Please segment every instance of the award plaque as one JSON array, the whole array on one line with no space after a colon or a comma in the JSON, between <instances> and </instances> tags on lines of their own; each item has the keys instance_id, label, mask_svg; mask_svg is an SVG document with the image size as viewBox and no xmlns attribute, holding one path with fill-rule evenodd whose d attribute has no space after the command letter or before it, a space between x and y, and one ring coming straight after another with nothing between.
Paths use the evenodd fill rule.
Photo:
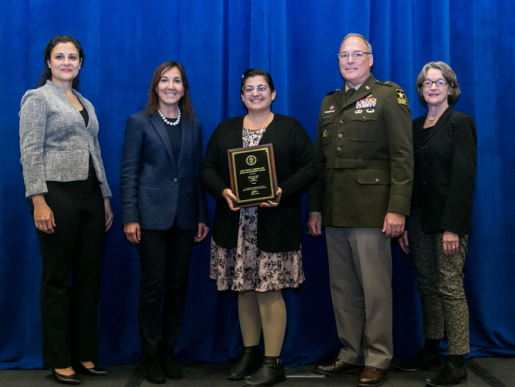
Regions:
<instances>
[{"instance_id":1,"label":"award plaque","mask_svg":"<svg viewBox=\"0 0 515 387\"><path fill-rule=\"evenodd\" d=\"M237 199L236 206L243 207L257 206L262 202L275 199L277 190L277 181L273 148L273 144L265 144L256 146L232 149L228 149L229 169L231 184L231 188Z\"/></svg>"}]
</instances>

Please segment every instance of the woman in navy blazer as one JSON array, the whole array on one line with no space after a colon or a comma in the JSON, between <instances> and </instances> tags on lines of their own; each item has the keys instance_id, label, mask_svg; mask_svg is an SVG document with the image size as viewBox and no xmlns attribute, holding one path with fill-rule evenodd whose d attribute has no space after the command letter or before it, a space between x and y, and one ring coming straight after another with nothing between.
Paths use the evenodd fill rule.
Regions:
<instances>
[{"instance_id":1,"label":"woman in navy blazer","mask_svg":"<svg viewBox=\"0 0 515 387\"><path fill-rule=\"evenodd\" d=\"M193 242L200 242L206 238L209 230L205 196L200 180L200 166L202 159L202 133L201 122L196 118L190 101L189 86L183 66L177 62L165 62L155 70L149 92L149 101L145 109L129 117L126 128L123 152L120 183L122 206L122 221L127 240L138 245L141 264L141 282L139 312L140 332L143 355L143 362L147 379L150 383L161 384L166 382L165 376L174 379L181 378L181 373L174 359L174 349L182 322L185 303L188 271ZM161 316L161 301L164 294L164 304ZM161 325L163 340L159 343Z\"/></svg>"},{"instance_id":2,"label":"woman in navy blazer","mask_svg":"<svg viewBox=\"0 0 515 387\"><path fill-rule=\"evenodd\" d=\"M446 333L449 350L449 360L437 375L425 381L430 386L448 386L463 382L468 378L463 356L470 352L469 341L469 324L468 309L463 284L468 239L472 229L472 207L476 166L477 141L475 121L472 117L455 111L452 106L461 94L455 74L449 66L442 62L430 62L424 66L417 80L417 88L420 100L428 107L428 114L413 121L413 136L415 156L414 179L411 212L406 231L400 241L403 251L412 255L422 303L425 343L424 347L414 359L397 365L401 370L410 371L437 368L441 362L439 347L440 341Z\"/></svg>"}]
</instances>

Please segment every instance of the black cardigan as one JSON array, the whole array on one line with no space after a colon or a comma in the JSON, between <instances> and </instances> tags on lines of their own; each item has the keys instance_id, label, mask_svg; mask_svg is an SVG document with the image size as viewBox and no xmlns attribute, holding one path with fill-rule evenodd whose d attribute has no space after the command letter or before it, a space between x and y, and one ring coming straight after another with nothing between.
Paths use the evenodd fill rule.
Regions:
<instances>
[{"instance_id":1,"label":"black cardigan","mask_svg":"<svg viewBox=\"0 0 515 387\"><path fill-rule=\"evenodd\" d=\"M276 114L259 143L263 144L272 143L274 147L274 154L278 184L282 191L280 203L276 208L258 208L258 226L257 245L262 251L273 252L293 251L300 249L302 240L301 225L301 196L303 192L316 177L316 172L313 162L313 150L311 140L298 121L293 118ZM213 228L213 238L217 245L229 249L236 247L237 241L240 212L231 211L222 195L223 190L230 187L230 182L227 149L243 147L242 134L244 116L224 120L218 126L209 140L201 170L202 181L209 193L217 200Z\"/></svg>"},{"instance_id":2,"label":"black cardigan","mask_svg":"<svg viewBox=\"0 0 515 387\"><path fill-rule=\"evenodd\" d=\"M450 106L443 114L434 127L422 129L426 116L421 117L413 121L413 136L415 155L415 173L413 193L413 207L422 209L422 227L425 232L434 233L450 231L462 237L472 232L472 207L475 177L477 152L477 139L475 122L472 117L455 111Z\"/></svg>"}]
</instances>

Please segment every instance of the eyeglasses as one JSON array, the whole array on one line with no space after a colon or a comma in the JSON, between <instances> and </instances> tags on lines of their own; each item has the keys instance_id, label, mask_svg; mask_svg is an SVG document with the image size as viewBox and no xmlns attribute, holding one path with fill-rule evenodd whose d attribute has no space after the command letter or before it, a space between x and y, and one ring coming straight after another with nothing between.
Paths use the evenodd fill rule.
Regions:
<instances>
[{"instance_id":1,"label":"eyeglasses","mask_svg":"<svg viewBox=\"0 0 515 387\"><path fill-rule=\"evenodd\" d=\"M338 53L337 52L337 57L341 60L346 60L349 56L353 57L351 58L357 60L363 59L364 54L371 54L371 52L358 51L354 51L351 53L346 52Z\"/></svg>"},{"instance_id":2,"label":"eyeglasses","mask_svg":"<svg viewBox=\"0 0 515 387\"><path fill-rule=\"evenodd\" d=\"M252 94L255 90L260 94L264 94L269 88L269 86L267 85L258 85L257 87L249 86L244 86L242 89L242 91L246 94Z\"/></svg>"},{"instance_id":3,"label":"eyeglasses","mask_svg":"<svg viewBox=\"0 0 515 387\"><path fill-rule=\"evenodd\" d=\"M432 81L428 79L426 79L423 83L422 81L422 86L428 88L432 86L434 82L434 85L435 83L437 87L442 87L446 85L447 83L448 82L444 79L439 79L435 81Z\"/></svg>"}]
</instances>

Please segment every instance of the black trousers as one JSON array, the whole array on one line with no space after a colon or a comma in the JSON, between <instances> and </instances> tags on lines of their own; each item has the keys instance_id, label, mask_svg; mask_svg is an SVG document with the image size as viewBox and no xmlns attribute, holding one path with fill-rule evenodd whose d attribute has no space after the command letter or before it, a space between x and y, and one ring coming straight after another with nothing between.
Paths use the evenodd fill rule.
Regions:
<instances>
[{"instance_id":1,"label":"black trousers","mask_svg":"<svg viewBox=\"0 0 515 387\"><path fill-rule=\"evenodd\" d=\"M139 250L141 266L141 282L139 308L139 320L142 348L143 354L157 354L159 350L160 336L162 336L162 347L169 351L173 351L182 324L187 290L187 283L193 240L196 230L181 230L175 223L172 228L163 231L141 229L141 241L139 245Z\"/></svg>"},{"instance_id":2,"label":"black trousers","mask_svg":"<svg viewBox=\"0 0 515 387\"><path fill-rule=\"evenodd\" d=\"M65 368L71 365L73 361L94 361L97 356L97 329L98 299L102 259L105 240L105 211L103 199L98 181L93 173L86 181L60 182L47 182L48 192L45 196L46 202L54 214L56 225L54 234L46 234L38 230L42 259L41 305L43 365L53 368Z\"/></svg>"}]
</instances>

